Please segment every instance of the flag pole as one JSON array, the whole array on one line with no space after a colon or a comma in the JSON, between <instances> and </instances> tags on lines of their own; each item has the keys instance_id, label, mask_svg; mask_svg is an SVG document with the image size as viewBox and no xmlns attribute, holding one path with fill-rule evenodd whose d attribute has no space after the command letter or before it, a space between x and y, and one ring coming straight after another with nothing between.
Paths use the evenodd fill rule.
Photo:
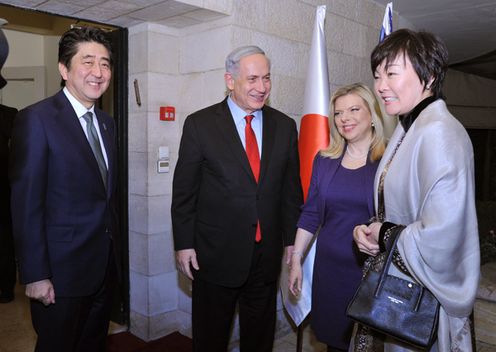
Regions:
<instances>
[{"instance_id":1,"label":"flag pole","mask_svg":"<svg viewBox=\"0 0 496 352\"><path fill-rule=\"evenodd\" d=\"M303 109L303 115L300 126L299 143L300 175L304 197L306 201L312 170L313 161L318 151L329 146L329 126L328 122L329 110L328 111L330 93L327 54L324 26L326 13L326 5L317 7L309 59L305 90ZM311 308L311 290L315 249L315 240L303 261L303 280L301 297L296 304L297 308L296 313L292 317L297 326L297 335L296 352L302 352L304 326Z\"/></svg>"}]
</instances>

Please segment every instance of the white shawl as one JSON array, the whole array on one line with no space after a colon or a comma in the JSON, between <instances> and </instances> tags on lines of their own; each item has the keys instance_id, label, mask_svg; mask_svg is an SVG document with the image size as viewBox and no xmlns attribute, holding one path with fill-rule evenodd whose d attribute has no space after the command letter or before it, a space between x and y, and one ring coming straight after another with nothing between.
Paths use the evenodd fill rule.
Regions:
<instances>
[{"instance_id":1,"label":"white shawl","mask_svg":"<svg viewBox=\"0 0 496 352\"><path fill-rule=\"evenodd\" d=\"M406 225L399 238L397 247L410 273L436 296L441 305L437 344L430 351L472 351L468 318L472 311L479 279L480 267L480 256L476 213L475 208L473 152L470 140L463 126L449 113L443 100L437 100L423 110L409 129L390 166L385 179L384 189L386 220L396 224ZM377 210L377 190L378 180L398 141L404 133L402 125L398 124L380 164L375 178L375 204ZM386 344L385 351L407 351L412 350L391 342ZM397 269L392 268L391 274L403 276Z\"/></svg>"}]
</instances>

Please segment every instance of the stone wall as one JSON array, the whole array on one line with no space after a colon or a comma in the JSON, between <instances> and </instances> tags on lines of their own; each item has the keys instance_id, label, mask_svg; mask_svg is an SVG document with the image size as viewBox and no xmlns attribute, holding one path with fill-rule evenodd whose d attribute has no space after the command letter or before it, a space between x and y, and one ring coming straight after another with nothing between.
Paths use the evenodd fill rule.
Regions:
<instances>
[{"instance_id":1,"label":"stone wall","mask_svg":"<svg viewBox=\"0 0 496 352\"><path fill-rule=\"evenodd\" d=\"M131 309L131 332L146 340L154 339L176 330L190 334L190 283L177 273L175 266L170 214L172 179L184 119L190 113L219 101L225 96L224 76L224 57L237 46L251 44L261 46L271 59L273 88L270 101L272 106L288 114L300 123L309 51L316 7L323 3L327 5L326 32L331 92L340 85L361 81L370 84L372 80L369 65L369 54L377 42L384 8L368 0L330 0L324 1L302 0L238 0L232 2L231 15L212 22L176 30L156 24L143 24L129 28L129 226ZM170 151L170 173L157 173L158 148L166 145ZM159 107L167 105L176 106L176 120L171 122L159 121ZM289 328L286 317L280 307L278 327L281 332ZM142 105L137 106L132 83L136 78L139 85Z\"/></svg>"}]
</instances>

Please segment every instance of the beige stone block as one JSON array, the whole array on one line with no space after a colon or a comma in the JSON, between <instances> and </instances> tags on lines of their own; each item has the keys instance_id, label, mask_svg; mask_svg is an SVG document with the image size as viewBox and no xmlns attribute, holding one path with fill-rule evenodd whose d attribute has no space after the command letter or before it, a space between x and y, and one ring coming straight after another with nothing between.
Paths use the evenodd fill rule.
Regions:
<instances>
[{"instance_id":1,"label":"beige stone block","mask_svg":"<svg viewBox=\"0 0 496 352\"><path fill-rule=\"evenodd\" d=\"M264 50L271 61L271 74L276 75L281 74L301 78L306 76L307 71L310 46L304 43L291 41L287 39L261 33L255 33L253 36L254 42Z\"/></svg>"},{"instance_id":2,"label":"beige stone block","mask_svg":"<svg viewBox=\"0 0 496 352\"><path fill-rule=\"evenodd\" d=\"M244 45L258 45L253 41L254 32L247 28L239 26L238 24L232 26L232 31L231 38L230 47L228 51L230 51L237 47Z\"/></svg>"},{"instance_id":3,"label":"beige stone block","mask_svg":"<svg viewBox=\"0 0 496 352\"><path fill-rule=\"evenodd\" d=\"M148 68L148 32L138 32L129 36L129 56L128 69L130 75L137 73L146 72Z\"/></svg>"},{"instance_id":4,"label":"beige stone block","mask_svg":"<svg viewBox=\"0 0 496 352\"><path fill-rule=\"evenodd\" d=\"M269 1L233 1L232 22L241 27L262 31L267 29L267 25L271 17L275 17L274 14L268 14L268 6Z\"/></svg>"},{"instance_id":5,"label":"beige stone block","mask_svg":"<svg viewBox=\"0 0 496 352\"><path fill-rule=\"evenodd\" d=\"M221 69L209 71L202 74L202 88L204 93L203 100L206 106L219 102L225 98L226 92L226 87L224 77L225 69L223 66ZM182 97L185 99L183 106L197 106L194 102L194 97Z\"/></svg>"},{"instance_id":6,"label":"beige stone block","mask_svg":"<svg viewBox=\"0 0 496 352\"><path fill-rule=\"evenodd\" d=\"M222 27L220 28L215 28L190 35L184 37L180 45L180 71L182 74L196 72L203 72L218 69L224 66L225 58L229 51L229 47L225 44L230 42L230 27Z\"/></svg>"},{"instance_id":7,"label":"beige stone block","mask_svg":"<svg viewBox=\"0 0 496 352\"><path fill-rule=\"evenodd\" d=\"M173 243L170 232L150 235L133 232L130 232L129 237L129 250L130 270L137 273L148 276L152 276L176 271L173 246Z\"/></svg>"},{"instance_id":8,"label":"beige stone block","mask_svg":"<svg viewBox=\"0 0 496 352\"><path fill-rule=\"evenodd\" d=\"M266 4L267 8L265 13L266 19L266 28L251 27L264 32L269 33L274 36L300 42L311 42L311 40L315 18L316 8L307 4L301 2L279 1L267 1Z\"/></svg>"},{"instance_id":9,"label":"beige stone block","mask_svg":"<svg viewBox=\"0 0 496 352\"><path fill-rule=\"evenodd\" d=\"M370 57L370 52L366 52L366 34L369 28L365 26L353 21L345 20L344 23L343 29L346 34L346 38L343 44L343 53L346 54L357 57L363 57L367 56Z\"/></svg>"},{"instance_id":10,"label":"beige stone block","mask_svg":"<svg viewBox=\"0 0 496 352\"><path fill-rule=\"evenodd\" d=\"M129 198L129 230L132 231L144 234L148 234L148 204L147 202L148 196L130 193Z\"/></svg>"},{"instance_id":11,"label":"beige stone block","mask_svg":"<svg viewBox=\"0 0 496 352\"><path fill-rule=\"evenodd\" d=\"M373 1L362 0L358 2L357 11L356 21L359 23L372 28L377 34L377 39L378 41L381 25L382 27L382 21L384 16L385 6L381 4L377 3ZM394 11L394 5L393 8Z\"/></svg>"},{"instance_id":12,"label":"beige stone block","mask_svg":"<svg viewBox=\"0 0 496 352\"><path fill-rule=\"evenodd\" d=\"M147 195L147 180L148 170L147 153L141 152L128 152L128 164L129 186L129 193L145 196Z\"/></svg>"},{"instance_id":13,"label":"beige stone block","mask_svg":"<svg viewBox=\"0 0 496 352\"><path fill-rule=\"evenodd\" d=\"M330 84L339 86L347 84L352 83L350 78L353 74L352 67L351 63L353 59L353 56L347 55L341 53L331 52L328 58L329 62L329 76Z\"/></svg>"},{"instance_id":14,"label":"beige stone block","mask_svg":"<svg viewBox=\"0 0 496 352\"><path fill-rule=\"evenodd\" d=\"M154 340L172 333L176 331L183 333L182 331L185 331L184 326L188 318L185 314L179 311L174 311L170 312L162 313L154 315L149 318L150 330L150 339Z\"/></svg>"},{"instance_id":15,"label":"beige stone block","mask_svg":"<svg viewBox=\"0 0 496 352\"><path fill-rule=\"evenodd\" d=\"M147 275L130 270L130 310L138 313L144 316L149 316L149 298L148 294L149 288L149 279Z\"/></svg>"},{"instance_id":16,"label":"beige stone block","mask_svg":"<svg viewBox=\"0 0 496 352\"><path fill-rule=\"evenodd\" d=\"M145 316L150 316L176 310L178 306L177 287L175 284L176 280L176 276L175 272L165 273L149 276L130 270L130 310Z\"/></svg>"},{"instance_id":17,"label":"beige stone block","mask_svg":"<svg viewBox=\"0 0 496 352\"><path fill-rule=\"evenodd\" d=\"M129 197L129 227L130 231L146 234L155 234L170 231L171 225L170 211L171 197L167 195L163 196L154 196L150 197L131 193Z\"/></svg>"},{"instance_id":18,"label":"beige stone block","mask_svg":"<svg viewBox=\"0 0 496 352\"><path fill-rule=\"evenodd\" d=\"M145 341L149 340L149 324L148 317L145 315L135 311L131 308L130 315L130 322L129 327L132 334Z\"/></svg>"},{"instance_id":19,"label":"beige stone block","mask_svg":"<svg viewBox=\"0 0 496 352\"><path fill-rule=\"evenodd\" d=\"M170 105L175 106L177 101L179 101L179 88L181 84L181 76L167 74L150 72L147 77L148 80L145 93L148 98L145 105L149 111L159 111L159 107Z\"/></svg>"},{"instance_id":20,"label":"beige stone block","mask_svg":"<svg viewBox=\"0 0 496 352\"><path fill-rule=\"evenodd\" d=\"M341 52L343 51L344 43L349 40L348 35L345 30L345 21L349 21L348 20L335 14L328 12L326 18L325 24L326 46L328 51Z\"/></svg>"},{"instance_id":21,"label":"beige stone block","mask_svg":"<svg viewBox=\"0 0 496 352\"><path fill-rule=\"evenodd\" d=\"M172 74L179 74L179 38L168 34L156 32L149 32L147 40L148 51L146 57L148 57L148 71L154 72Z\"/></svg>"},{"instance_id":22,"label":"beige stone block","mask_svg":"<svg viewBox=\"0 0 496 352\"><path fill-rule=\"evenodd\" d=\"M152 316L157 314L174 311L178 308L178 304L176 274L175 272L169 272L167 273L163 273L156 275L152 275L148 277L149 283L149 299L148 314Z\"/></svg>"},{"instance_id":23,"label":"beige stone block","mask_svg":"<svg viewBox=\"0 0 496 352\"><path fill-rule=\"evenodd\" d=\"M171 236L171 230L168 232L150 235L148 239L148 263L149 261L148 272L149 275L157 275L161 273L171 273L176 271L175 258L172 235ZM172 287L176 287L177 283L174 282Z\"/></svg>"},{"instance_id":24,"label":"beige stone block","mask_svg":"<svg viewBox=\"0 0 496 352\"><path fill-rule=\"evenodd\" d=\"M270 100L270 105L288 115L301 115L302 113L304 96L305 82L305 78L297 78L280 75L273 78L273 87Z\"/></svg>"},{"instance_id":25,"label":"beige stone block","mask_svg":"<svg viewBox=\"0 0 496 352\"><path fill-rule=\"evenodd\" d=\"M182 76L182 83L180 88L179 86L179 105L182 111L182 118L179 123L179 131L181 134L184 119L191 113L221 101L224 97L225 88L224 75L225 71L224 67L224 61L222 61L222 67L215 70L209 71L202 73L193 73Z\"/></svg>"},{"instance_id":26,"label":"beige stone block","mask_svg":"<svg viewBox=\"0 0 496 352\"><path fill-rule=\"evenodd\" d=\"M131 231L129 233L129 269L134 272L144 275L148 275L148 235Z\"/></svg>"},{"instance_id":27,"label":"beige stone block","mask_svg":"<svg viewBox=\"0 0 496 352\"><path fill-rule=\"evenodd\" d=\"M128 113L128 149L129 153L134 152L146 152L148 148L147 146L148 142L147 139L148 135L147 130L147 115L145 110L142 112L138 112Z\"/></svg>"},{"instance_id":28,"label":"beige stone block","mask_svg":"<svg viewBox=\"0 0 496 352\"><path fill-rule=\"evenodd\" d=\"M150 234L164 232L170 230L171 226L170 208L171 206L171 196L167 195L163 196L157 196L149 197L148 203L149 213L149 220L148 229Z\"/></svg>"}]
</instances>

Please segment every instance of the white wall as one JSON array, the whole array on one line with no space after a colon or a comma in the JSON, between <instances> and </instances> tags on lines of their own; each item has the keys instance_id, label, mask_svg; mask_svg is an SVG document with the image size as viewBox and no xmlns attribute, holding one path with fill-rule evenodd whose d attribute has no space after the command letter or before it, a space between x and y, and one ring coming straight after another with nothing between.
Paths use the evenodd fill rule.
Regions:
<instances>
[{"instance_id":1,"label":"white wall","mask_svg":"<svg viewBox=\"0 0 496 352\"><path fill-rule=\"evenodd\" d=\"M43 98L55 94L60 88L60 75L58 71L58 46L59 36L48 36L3 29L9 44L9 55L3 67L8 70L14 68L16 72L21 72L24 68L27 72L34 69L42 68L44 85Z\"/></svg>"},{"instance_id":2,"label":"white wall","mask_svg":"<svg viewBox=\"0 0 496 352\"><path fill-rule=\"evenodd\" d=\"M44 66L45 62L44 51L45 53L44 38L40 35L15 31L4 29L4 32L9 44L9 55L3 67L13 67L36 66Z\"/></svg>"}]
</instances>

